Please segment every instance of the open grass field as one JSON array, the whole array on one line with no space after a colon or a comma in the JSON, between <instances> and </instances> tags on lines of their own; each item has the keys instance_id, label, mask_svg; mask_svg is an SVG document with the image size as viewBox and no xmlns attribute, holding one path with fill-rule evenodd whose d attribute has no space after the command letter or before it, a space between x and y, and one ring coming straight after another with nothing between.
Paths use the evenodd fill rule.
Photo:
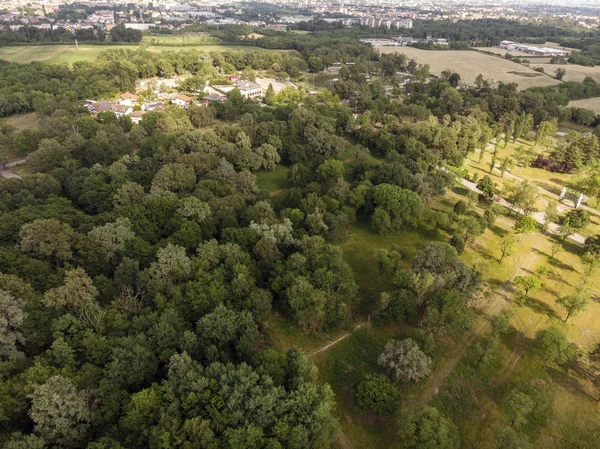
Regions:
<instances>
[{"instance_id":1,"label":"open grass field","mask_svg":"<svg viewBox=\"0 0 600 449\"><path fill-rule=\"evenodd\" d=\"M12 62L27 63L34 61L41 61L51 63L71 63L82 60L94 60L100 52L108 50L125 49L129 49L133 50L140 47L136 45L79 45L78 49L73 45L49 45L47 46L13 46L0 48L0 59L4 59ZM153 52L172 51L177 51L195 49L208 52L213 51L252 51L256 50L267 51L254 46L218 45L176 46L161 46L143 45L146 49Z\"/></svg>"},{"instance_id":2,"label":"open grass field","mask_svg":"<svg viewBox=\"0 0 600 449\"><path fill-rule=\"evenodd\" d=\"M596 113L600 113L600 96L595 98L585 99L572 101L568 102L570 107L583 108L591 110Z\"/></svg>"},{"instance_id":3,"label":"open grass field","mask_svg":"<svg viewBox=\"0 0 600 449\"><path fill-rule=\"evenodd\" d=\"M422 64L429 64L432 74L438 74L447 69L451 70L460 74L462 79L472 84L480 73L487 79L497 81L518 83L520 89L526 89L531 87L553 85L560 82L549 76L536 72L532 69L511 61L474 51L433 51L423 50L411 47L375 47L382 53L402 53Z\"/></svg>"}]
</instances>

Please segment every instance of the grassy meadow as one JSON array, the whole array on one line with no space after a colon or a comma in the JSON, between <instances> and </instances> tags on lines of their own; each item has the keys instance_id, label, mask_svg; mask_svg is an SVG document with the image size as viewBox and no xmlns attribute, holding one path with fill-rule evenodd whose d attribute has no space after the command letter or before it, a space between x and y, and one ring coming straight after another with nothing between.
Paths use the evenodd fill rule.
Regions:
<instances>
[{"instance_id":1,"label":"grassy meadow","mask_svg":"<svg viewBox=\"0 0 600 449\"><path fill-rule=\"evenodd\" d=\"M512 82L518 83L519 89L526 89L532 87L553 85L560 82L551 77L537 72L532 69L512 61L474 51L456 51L448 50L434 51L418 49L413 47L399 47L377 46L376 49L381 53L402 53L410 58L414 58L419 64L428 64L432 74L438 74L447 69L460 74L462 79L469 83L473 83L478 75L482 74L485 79L500 81L507 83Z\"/></svg>"},{"instance_id":2,"label":"grassy meadow","mask_svg":"<svg viewBox=\"0 0 600 449\"><path fill-rule=\"evenodd\" d=\"M141 45L92 45L80 44L78 48L74 44L70 45L19 46L0 47L0 58L8 61L20 63L27 63L35 61L39 61L51 63L64 63L71 64L77 61L85 60L90 61L96 59L99 53L107 50L126 49L137 49ZM208 52L213 51L251 51L258 50L267 51L254 46L226 45L217 45L203 44L193 45L183 44L179 46L175 45L150 45L143 43L142 46L149 51L155 52L170 51L177 51L195 49Z\"/></svg>"}]
</instances>

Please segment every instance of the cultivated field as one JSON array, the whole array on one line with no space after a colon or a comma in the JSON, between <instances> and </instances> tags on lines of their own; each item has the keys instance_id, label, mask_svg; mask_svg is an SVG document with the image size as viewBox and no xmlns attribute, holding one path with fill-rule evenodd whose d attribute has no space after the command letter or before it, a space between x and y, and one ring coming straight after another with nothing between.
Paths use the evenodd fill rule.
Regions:
<instances>
[{"instance_id":1,"label":"cultivated field","mask_svg":"<svg viewBox=\"0 0 600 449\"><path fill-rule=\"evenodd\" d=\"M72 45L25 46L13 46L0 48L0 59L4 59L12 62L27 63L34 61L42 61L52 63L71 63L83 60L94 60L100 52L108 50L121 49L135 49L140 47L136 45L79 45L78 50L74 44ZM144 45L144 48L153 52L186 50L195 49L208 52L211 51L245 51L262 50L258 47L252 46L219 45L177 46L160 46Z\"/></svg>"},{"instance_id":2,"label":"cultivated field","mask_svg":"<svg viewBox=\"0 0 600 449\"><path fill-rule=\"evenodd\" d=\"M566 74L563 79L566 81L574 81L581 82L588 76L593 78L596 82L600 82L600 67L588 67L579 65L571 64L565 64L561 65L557 64L547 64L543 66L546 72L552 74L558 68L563 68L566 70Z\"/></svg>"},{"instance_id":3,"label":"cultivated field","mask_svg":"<svg viewBox=\"0 0 600 449\"><path fill-rule=\"evenodd\" d=\"M382 53L402 53L422 64L429 64L432 74L438 74L447 69L459 73L464 81L472 84L480 73L489 80L518 83L520 89L526 89L532 87L553 85L559 82L549 76L536 72L532 69L511 61L474 51L433 51L423 50L411 47L375 47Z\"/></svg>"},{"instance_id":4,"label":"cultivated field","mask_svg":"<svg viewBox=\"0 0 600 449\"><path fill-rule=\"evenodd\" d=\"M568 106L588 109L600 114L600 97L586 99L580 100L570 101Z\"/></svg>"}]
</instances>

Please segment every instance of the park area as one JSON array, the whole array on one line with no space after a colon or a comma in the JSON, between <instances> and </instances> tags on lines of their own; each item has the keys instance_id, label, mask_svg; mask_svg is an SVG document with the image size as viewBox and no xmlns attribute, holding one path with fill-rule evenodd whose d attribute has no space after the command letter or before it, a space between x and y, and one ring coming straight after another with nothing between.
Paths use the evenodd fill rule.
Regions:
<instances>
[{"instance_id":1,"label":"park area","mask_svg":"<svg viewBox=\"0 0 600 449\"><path fill-rule=\"evenodd\" d=\"M74 44L70 45L17 46L0 47L0 58L11 62L26 63L37 61L52 63L66 63L71 64L75 62L84 60L89 61L96 59L99 53L108 50L129 49L133 50L142 47L150 52L177 51L194 49L208 52L215 51L253 51L257 50L266 51L254 46L202 44L191 44L187 43L179 45L152 45L151 43L139 45L114 45L110 44L96 45L82 44L78 46Z\"/></svg>"},{"instance_id":2,"label":"park area","mask_svg":"<svg viewBox=\"0 0 600 449\"><path fill-rule=\"evenodd\" d=\"M517 83L520 90L532 87L545 86L558 84L560 82L550 76L537 72L530 68L509 60L475 51L429 50L424 50L411 47L399 47L377 46L376 49L381 53L401 53L410 58L414 58L419 64L428 64L432 74L439 75L442 71L447 70L458 73L465 82L472 84L478 75L482 74L485 79L508 83Z\"/></svg>"},{"instance_id":3,"label":"park area","mask_svg":"<svg viewBox=\"0 0 600 449\"><path fill-rule=\"evenodd\" d=\"M506 257L501 256L506 235L512 234L518 214L501 207L494 225L469 243L460 257L463 262L478 269L483 275L484 292L474 300L475 317L471 328L462 334L446 335L440 339L432 357L434 361L431 374L423 381L401 386L399 403L394 414L387 416L359 413L356 401L356 386L366 375L382 372L376 360L389 339L411 337L417 331L406 323L387 324L367 312L375 309L382 293L391 288L392 278L378 270L377 255L379 251L390 251L394 245L402 249L402 265L407 269L421 247L431 241L448 241L461 228L461 219L452 211L458 200L464 201L472 212L482 214L491 205L458 182L446 195L429 206L452 217L448 225L436 230L426 223L416 229L385 235L376 234L368 220L359 218L349 237L339 245L357 280L362 311L346 329L328 336L306 336L284 325L274 317L268 324L276 345L283 349L298 343L319 369L320 380L331 385L338 400L338 414L342 427L341 448L388 448L390 439L396 438L397 423L403 414L430 404L457 424L465 447L498 449L498 429L505 420L508 399L514 391L525 392L535 399L536 407L530 420L522 429L536 447L555 449L597 448L599 411L595 401L599 396L587 353L593 350L600 331L600 283L582 262L582 245L537 230L517 236L517 240ZM463 166L471 177L489 175L502 196L504 185L523 178L535 182L541 187L537 206L541 211L550 200L558 203L557 194L562 187L574 185L574 175L554 174L532 167L517 167L503 175L496 169L489 174L493 145L481 156L472 153ZM549 327L557 327L565 332L569 341L577 345L582 355L576 362L561 366L548 361L537 352L535 338L538 332ZM492 316L507 315L510 324L484 368L475 362L492 337ZM584 312L565 320L567 312L556 300L578 290L583 285L592 299ZM279 166L274 172L258 173L258 184L275 198L287 184L287 169ZM513 154L520 146L532 149L533 140L520 139L498 147L498 161ZM539 288L524 301L518 279L533 276L540 280ZM594 211L589 230L600 230L600 212ZM572 210L572 195L565 203L562 214ZM349 141L344 156L351 156L355 148ZM350 171L353 157L343 157Z\"/></svg>"}]
</instances>

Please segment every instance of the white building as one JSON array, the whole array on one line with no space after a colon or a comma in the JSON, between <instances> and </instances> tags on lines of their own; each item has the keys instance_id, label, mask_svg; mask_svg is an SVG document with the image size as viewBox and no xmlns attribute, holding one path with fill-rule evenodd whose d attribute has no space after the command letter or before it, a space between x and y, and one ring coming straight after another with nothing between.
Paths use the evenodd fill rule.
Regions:
<instances>
[{"instance_id":1,"label":"white building","mask_svg":"<svg viewBox=\"0 0 600 449\"><path fill-rule=\"evenodd\" d=\"M527 54L535 56L546 56L550 57L555 56L568 56L569 53L567 51L553 48L545 47L539 47L523 44L517 42L509 41L501 41L500 48L503 48L509 51L521 52Z\"/></svg>"},{"instance_id":2,"label":"white building","mask_svg":"<svg viewBox=\"0 0 600 449\"><path fill-rule=\"evenodd\" d=\"M149 30L152 26L153 27L157 25L153 23L124 23L124 27L128 29L132 29L136 30L145 31Z\"/></svg>"}]
</instances>

